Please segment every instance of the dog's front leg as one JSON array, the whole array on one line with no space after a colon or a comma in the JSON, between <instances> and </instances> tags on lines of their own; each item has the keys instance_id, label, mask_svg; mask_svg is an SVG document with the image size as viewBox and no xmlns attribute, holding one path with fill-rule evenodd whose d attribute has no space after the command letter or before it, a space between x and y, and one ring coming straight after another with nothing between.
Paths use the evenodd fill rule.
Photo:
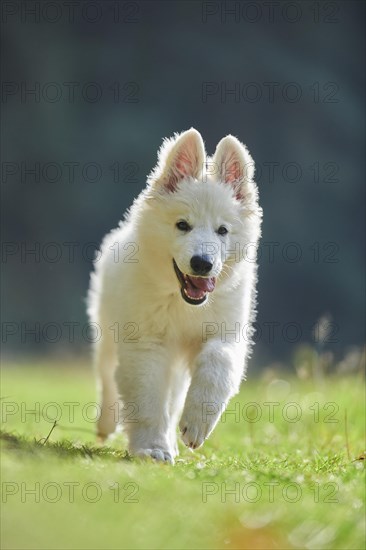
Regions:
<instances>
[{"instance_id":1,"label":"dog's front leg","mask_svg":"<svg viewBox=\"0 0 366 550\"><path fill-rule=\"evenodd\" d=\"M204 347L198 356L196 362L196 366L185 403L184 409L179 426L181 431L183 442L192 449L199 448L212 431L217 423L230 398L238 392L244 366L243 350L239 351L235 345L224 344L220 341L211 340Z\"/></svg>"},{"instance_id":2,"label":"dog's front leg","mask_svg":"<svg viewBox=\"0 0 366 550\"><path fill-rule=\"evenodd\" d=\"M129 450L133 455L142 456L150 456L157 460L172 462L176 451L171 446L169 402L168 400L170 385L169 359L164 349L157 345L149 349L137 347L132 351L128 351L124 345L120 351L120 365L116 377L123 404L120 421L129 438Z\"/></svg>"}]
</instances>

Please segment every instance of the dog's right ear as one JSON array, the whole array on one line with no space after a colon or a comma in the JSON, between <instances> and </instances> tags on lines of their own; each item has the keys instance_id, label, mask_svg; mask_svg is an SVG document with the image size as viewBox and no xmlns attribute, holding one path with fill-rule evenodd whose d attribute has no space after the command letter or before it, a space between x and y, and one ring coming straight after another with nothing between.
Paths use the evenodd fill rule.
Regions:
<instances>
[{"instance_id":1,"label":"dog's right ear","mask_svg":"<svg viewBox=\"0 0 366 550\"><path fill-rule=\"evenodd\" d=\"M158 163L148 178L148 183L155 188L163 188L169 192L174 192L181 180L188 178L196 179L200 177L204 166L205 158L205 150L203 141L199 132L192 128L180 134L175 134L174 138L165 139L158 153Z\"/></svg>"}]
</instances>

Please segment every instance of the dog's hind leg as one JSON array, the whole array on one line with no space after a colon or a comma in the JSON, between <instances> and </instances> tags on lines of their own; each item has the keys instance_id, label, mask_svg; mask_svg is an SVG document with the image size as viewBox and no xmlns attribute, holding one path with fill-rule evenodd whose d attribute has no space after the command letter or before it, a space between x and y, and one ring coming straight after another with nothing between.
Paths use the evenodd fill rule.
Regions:
<instances>
[{"instance_id":1,"label":"dog's hind leg","mask_svg":"<svg viewBox=\"0 0 366 550\"><path fill-rule=\"evenodd\" d=\"M115 380L115 373L118 362L116 350L116 345L113 340L112 331L104 330L101 339L96 344L95 355L95 359L98 382L98 388L100 408L100 416L98 420L97 430L98 436L101 440L105 440L109 434L114 432L118 423L120 406L119 401L119 397Z\"/></svg>"}]
</instances>

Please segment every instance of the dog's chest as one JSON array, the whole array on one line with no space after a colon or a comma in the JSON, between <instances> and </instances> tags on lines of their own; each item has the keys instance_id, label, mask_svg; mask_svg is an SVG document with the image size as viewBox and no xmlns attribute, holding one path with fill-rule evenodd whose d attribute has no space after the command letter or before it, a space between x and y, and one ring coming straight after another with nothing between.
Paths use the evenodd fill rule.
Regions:
<instances>
[{"instance_id":1,"label":"dog's chest","mask_svg":"<svg viewBox=\"0 0 366 550\"><path fill-rule=\"evenodd\" d=\"M151 307L149 312L145 311L145 315L140 320L141 336L159 341L168 347L184 348L189 347L198 349L201 345L205 327L209 319L214 317L213 313L207 308L187 306L182 300L179 295L177 299L156 304L155 307Z\"/></svg>"}]
</instances>

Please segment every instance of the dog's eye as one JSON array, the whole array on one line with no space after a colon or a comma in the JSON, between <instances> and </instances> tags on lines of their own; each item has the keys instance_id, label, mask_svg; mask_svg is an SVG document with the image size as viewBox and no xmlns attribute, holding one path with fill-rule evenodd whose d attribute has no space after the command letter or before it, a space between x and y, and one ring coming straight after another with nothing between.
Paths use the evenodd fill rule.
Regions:
<instances>
[{"instance_id":1,"label":"dog's eye","mask_svg":"<svg viewBox=\"0 0 366 550\"><path fill-rule=\"evenodd\" d=\"M224 235L228 233L228 231L226 227L224 226L220 226L217 232L218 232L219 235Z\"/></svg>"},{"instance_id":2,"label":"dog's eye","mask_svg":"<svg viewBox=\"0 0 366 550\"><path fill-rule=\"evenodd\" d=\"M186 221L179 221L181 222L177 222L176 227L181 231L185 231L185 232L190 230L192 228L189 225Z\"/></svg>"}]
</instances>

